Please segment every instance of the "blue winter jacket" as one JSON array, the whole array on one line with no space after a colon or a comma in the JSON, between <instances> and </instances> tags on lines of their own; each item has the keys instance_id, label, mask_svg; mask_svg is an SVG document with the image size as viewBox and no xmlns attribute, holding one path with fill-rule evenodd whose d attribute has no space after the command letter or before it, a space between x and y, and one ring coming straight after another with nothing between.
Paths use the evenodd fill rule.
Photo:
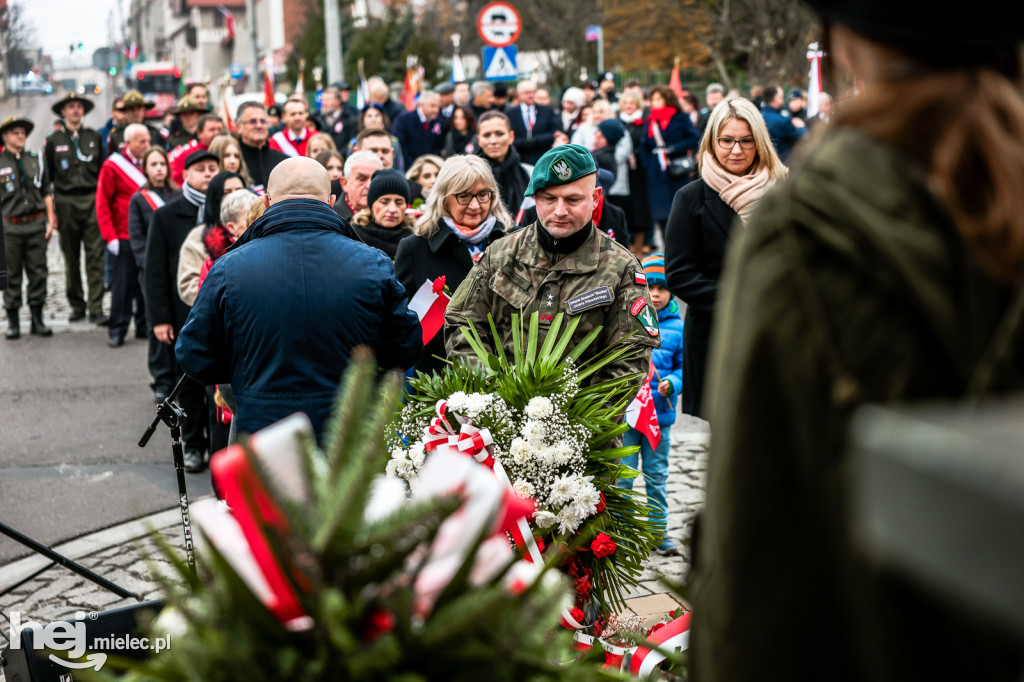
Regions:
<instances>
[{"instance_id":1,"label":"blue winter jacket","mask_svg":"<svg viewBox=\"0 0 1024 682\"><path fill-rule=\"evenodd\" d=\"M417 316L408 308L406 292L396 277L391 260L380 251L347 237L347 226L328 204L312 200L292 199L271 206L211 268L176 343L176 358L185 372L204 385L231 383L236 401L238 432L252 433L300 410L309 416L318 435L329 418L336 391L354 347L369 346L382 368L403 370L415 364L422 355L422 332Z\"/></svg>"},{"instance_id":2,"label":"blue winter jacket","mask_svg":"<svg viewBox=\"0 0 1024 682\"><path fill-rule=\"evenodd\" d=\"M783 114L779 110L767 105L762 105L761 112L772 142L780 159L785 163L792 148L806 133L806 128L797 128L793 123L791 118Z\"/></svg>"},{"instance_id":3,"label":"blue winter jacket","mask_svg":"<svg viewBox=\"0 0 1024 682\"><path fill-rule=\"evenodd\" d=\"M652 377L651 387L659 424L664 427L675 423L677 414L676 406L678 397L682 391L683 379L682 371L683 359L683 337L684 323L680 316L678 304L674 299L665 308L658 312L661 346L653 350L652 361L661 380L669 380L672 384L673 390L667 398L658 393L659 376Z\"/></svg>"}]
</instances>

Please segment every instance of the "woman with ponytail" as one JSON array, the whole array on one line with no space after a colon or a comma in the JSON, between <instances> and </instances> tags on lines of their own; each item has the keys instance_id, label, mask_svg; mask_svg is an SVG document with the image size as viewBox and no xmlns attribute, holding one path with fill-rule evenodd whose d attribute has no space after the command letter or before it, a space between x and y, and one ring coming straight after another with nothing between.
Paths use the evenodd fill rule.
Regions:
<instances>
[{"instance_id":1,"label":"woman with ponytail","mask_svg":"<svg viewBox=\"0 0 1024 682\"><path fill-rule=\"evenodd\" d=\"M853 537L850 507L853 484L847 434L853 412L860 404L959 399L1024 389L1024 346L1008 331L1019 325L1024 255L1024 109L1019 48L1024 25L990 5L943 13L921 3L808 1L824 19L825 52L855 80L859 94L838 104L831 124L795 153L789 180L767 192L728 251L713 330L706 396L713 433L708 460L706 507L699 524L689 585L693 608L690 654L693 678L703 680L1021 680L1024 667L1019 647L972 615L865 556Z\"/></svg>"}]
</instances>

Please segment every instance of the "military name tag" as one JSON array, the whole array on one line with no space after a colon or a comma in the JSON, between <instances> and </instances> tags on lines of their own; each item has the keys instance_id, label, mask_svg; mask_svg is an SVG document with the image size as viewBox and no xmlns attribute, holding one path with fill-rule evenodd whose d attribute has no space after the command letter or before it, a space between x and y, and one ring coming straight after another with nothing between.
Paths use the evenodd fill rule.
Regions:
<instances>
[{"instance_id":1,"label":"military name tag","mask_svg":"<svg viewBox=\"0 0 1024 682\"><path fill-rule=\"evenodd\" d=\"M571 314L575 314L584 310L597 306L611 303L613 299L610 286L602 286L591 290L571 298L567 301L568 309Z\"/></svg>"},{"instance_id":2,"label":"military name tag","mask_svg":"<svg viewBox=\"0 0 1024 682\"><path fill-rule=\"evenodd\" d=\"M69 146L65 145L57 145L55 148L55 152L57 153L66 152L70 150Z\"/></svg>"},{"instance_id":3,"label":"military name tag","mask_svg":"<svg viewBox=\"0 0 1024 682\"><path fill-rule=\"evenodd\" d=\"M9 167L3 167L5 168L0 168L0 176L11 174L13 171L13 169Z\"/></svg>"}]
</instances>

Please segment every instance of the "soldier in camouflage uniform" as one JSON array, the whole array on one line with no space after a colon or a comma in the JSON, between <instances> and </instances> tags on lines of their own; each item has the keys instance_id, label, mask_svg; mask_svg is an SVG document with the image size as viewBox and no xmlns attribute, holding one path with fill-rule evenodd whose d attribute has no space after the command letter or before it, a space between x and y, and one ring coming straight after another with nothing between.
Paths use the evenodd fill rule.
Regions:
<instances>
[{"instance_id":1,"label":"soldier in camouflage uniform","mask_svg":"<svg viewBox=\"0 0 1024 682\"><path fill-rule=\"evenodd\" d=\"M95 204L98 176L103 160L103 143L99 133L83 126L83 117L94 108L92 101L70 92L53 106L52 110L66 122L47 137L44 149L44 158L53 183L54 203L60 229L60 244L66 263L66 294L72 311L68 321L83 320L88 312L90 322L101 323L106 320L102 313L102 301L104 290L104 259L105 245L98 227ZM81 256L84 246L88 300L84 296L81 272Z\"/></svg>"},{"instance_id":2,"label":"soldier in camouflage uniform","mask_svg":"<svg viewBox=\"0 0 1024 682\"><path fill-rule=\"evenodd\" d=\"M598 196L596 188L596 165L590 152L579 145L561 145L544 154L535 167L525 195L536 197L538 222L493 243L456 291L446 310L445 338L450 360L470 360L476 356L458 328L473 323L485 341L491 338L486 315L491 314L506 351L510 353L512 335L511 314L540 315L541 342L554 317L559 312L582 318L572 340L577 343L598 325L603 327L601 334L580 358L581 363L627 335L646 348L639 356L620 360L592 376L591 383L631 374L647 374L652 348L659 346L659 328L642 268L634 255L594 227L592 215Z\"/></svg>"},{"instance_id":3,"label":"soldier in camouflage uniform","mask_svg":"<svg viewBox=\"0 0 1024 682\"><path fill-rule=\"evenodd\" d=\"M9 273L8 287L3 292L4 306L9 320L5 338L14 339L20 337L19 310L22 304L22 277L24 272L28 280L28 300L31 312L31 334L49 336L53 332L44 324L42 313L47 288L46 244L57 225L50 189L50 181L41 155L24 150L25 140L35 125L29 120L11 116L0 123L0 134L5 148L0 155L0 211L2 209L5 252Z\"/></svg>"}]
</instances>

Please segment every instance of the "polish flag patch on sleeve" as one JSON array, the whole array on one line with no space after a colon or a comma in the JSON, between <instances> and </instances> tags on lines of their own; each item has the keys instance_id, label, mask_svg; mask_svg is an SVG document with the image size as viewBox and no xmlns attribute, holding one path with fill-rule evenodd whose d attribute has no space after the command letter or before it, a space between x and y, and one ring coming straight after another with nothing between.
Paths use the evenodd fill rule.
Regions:
<instances>
[{"instance_id":1,"label":"polish flag patch on sleeve","mask_svg":"<svg viewBox=\"0 0 1024 682\"><path fill-rule=\"evenodd\" d=\"M640 271L634 272L635 280L635 284L642 284L647 285L647 279L644 273Z\"/></svg>"}]
</instances>

